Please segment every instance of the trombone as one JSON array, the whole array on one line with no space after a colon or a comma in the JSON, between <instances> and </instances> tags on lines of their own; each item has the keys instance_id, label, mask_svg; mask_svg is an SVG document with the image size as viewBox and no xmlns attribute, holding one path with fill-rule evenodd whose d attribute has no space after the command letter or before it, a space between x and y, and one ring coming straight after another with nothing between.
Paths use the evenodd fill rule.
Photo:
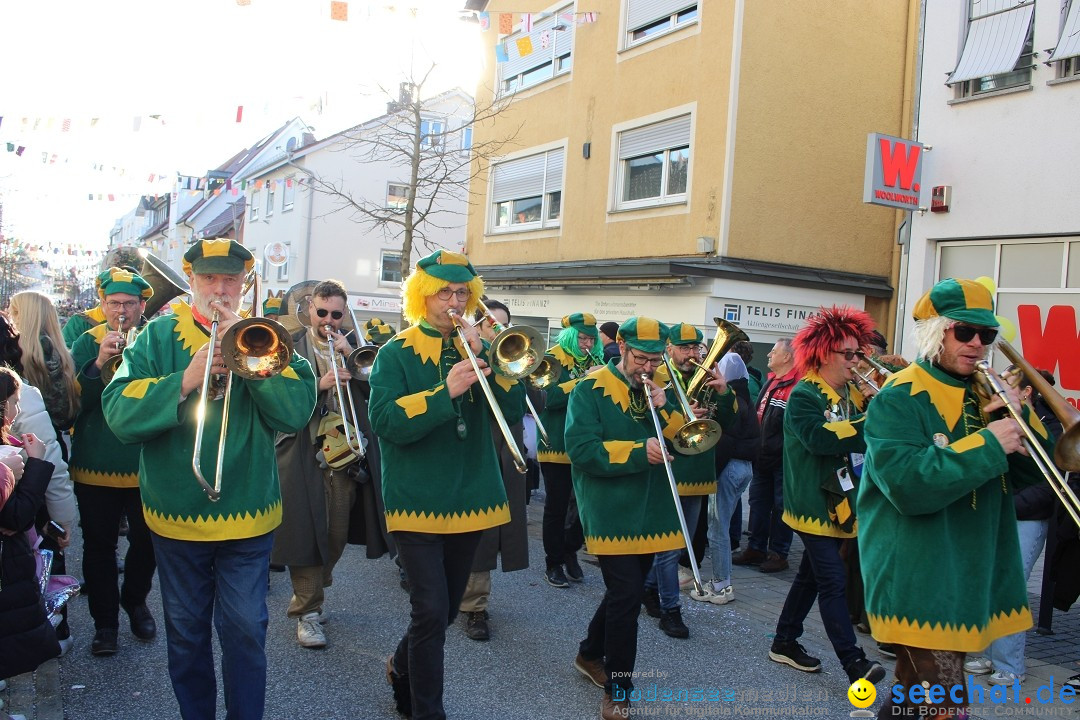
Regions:
<instances>
[{"instance_id":1,"label":"trombone","mask_svg":"<svg viewBox=\"0 0 1080 720\"><path fill-rule=\"evenodd\" d=\"M251 316L235 323L226 331L220 342L220 349L224 363L229 372L225 385L224 402L218 443L214 486L210 485L204 476L201 467L201 453L213 360L221 311L214 309L207 346L206 366L200 390L200 397L196 413L196 426L192 466L196 478L211 501L215 502L220 498L224 455L234 374L246 380L262 380L281 373L289 364L293 351L292 341L285 328L275 321L260 316L258 275L252 270L252 277L241 292L241 298L250 287L254 287Z\"/></svg>"},{"instance_id":2,"label":"trombone","mask_svg":"<svg viewBox=\"0 0 1080 720\"><path fill-rule=\"evenodd\" d=\"M490 344L489 353L494 369L506 377L513 379L525 379L538 388L548 387L558 376L558 371L551 359L542 353L538 353L535 348L542 347L542 340L538 332L529 326L502 326L481 299L477 301L480 313L490 321L496 336ZM528 409L545 444L550 445L549 437L539 415L530 399L526 393L525 400Z\"/></svg>"},{"instance_id":3,"label":"trombone","mask_svg":"<svg viewBox=\"0 0 1080 720\"><path fill-rule=\"evenodd\" d=\"M688 530L670 460L668 458L664 437L657 410L647 383L649 375L643 374L641 376L657 439L660 445L663 456L663 462L674 502L685 544L687 548L694 580L694 591L699 598L704 595L700 572L692 546L691 537ZM673 375L672 382L678 384ZM665 362L668 360L665 352Z\"/></svg>"},{"instance_id":4,"label":"trombone","mask_svg":"<svg viewBox=\"0 0 1080 720\"><path fill-rule=\"evenodd\" d=\"M988 361L982 360L976 365L981 384L991 395L1001 398L1009 415L1019 424L1024 436L1023 445L1075 523L1080 526L1080 501L1070 487L1058 467L1071 472L1080 470L1080 453L1078 449L1080 441L1080 411L1070 405L1033 367L1011 344L1002 339L997 346L1007 358L1026 375L1034 390L1041 394L1063 426L1063 433L1056 443L1053 460L1042 446L1030 425L1024 421L1020 410L1010 400L1005 385L999 376L994 373Z\"/></svg>"},{"instance_id":5,"label":"trombone","mask_svg":"<svg viewBox=\"0 0 1080 720\"><path fill-rule=\"evenodd\" d=\"M682 455L694 455L706 452L714 446L721 437L722 431L719 423L714 420L706 418L696 418L686 393L682 388L676 369L665 352L662 357L683 412L684 416L690 419L677 431L673 440L673 446ZM697 372L701 372L700 366Z\"/></svg>"},{"instance_id":6,"label":"trombone","mask_svg":"<svg viewBox=\"0 0 1080 720\"><path fill-rule=\"evenodd\" d=\"M487 379L480 368L463 329L464 320L456 309L451 308L446 311L451 318L463 348L472 366L482 390L514 461L515 466L521 475L527 472L527 466L502 412L494 396Z\"/></svg>"},{"instance_id":7,"label":"trombone","mask_svg":"<svg viewBox=\"0 0 1080 720\"><path fill-rule=\"evenodd\" d=\"M369 382L371 372L379 347L374 343L369 343L359 329L360 327L352 307L347 305L353 325L353 331L359 343L357 348L351 352L345 362L345 367L358 381Z\"/></svg>"}]
</instances>

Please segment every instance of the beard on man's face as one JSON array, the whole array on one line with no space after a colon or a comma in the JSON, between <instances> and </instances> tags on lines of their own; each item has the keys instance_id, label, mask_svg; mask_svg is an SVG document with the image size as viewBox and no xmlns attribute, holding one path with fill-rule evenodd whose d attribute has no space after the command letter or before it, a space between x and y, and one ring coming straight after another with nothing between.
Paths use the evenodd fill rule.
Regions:
<instances>
[{"instance_id":1,"label":"beard on man's face","mask_svg":"<svg viewBox=\"0 0 1080 720\"><path fill-rule=\"evenodd\" d=\"M198 296L194 298L194 304L199 313L208 318L211 318L215 308L211 306L211 302L218 301L222 307L236 312L231 296L220 294L209 294L204 296Z\"/></svg>"}]
</instances>

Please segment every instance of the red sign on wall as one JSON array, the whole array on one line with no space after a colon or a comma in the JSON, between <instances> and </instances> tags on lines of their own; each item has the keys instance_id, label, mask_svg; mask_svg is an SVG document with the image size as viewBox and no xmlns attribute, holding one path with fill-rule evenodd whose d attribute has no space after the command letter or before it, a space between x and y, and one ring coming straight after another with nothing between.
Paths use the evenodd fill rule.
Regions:
<instances>
[{"instance_id":1,"label":"red sign on wall","mask_svg":"<svg viewBox=\"0 0 1080 720\"><path fill-rule=\"evenodd\" d=\"M1060 390L1066 393L1080 394L1080 334L1077 327L1076 308L1071 305L1054 305L1050 307L1043 322L1043 311L1040 306L1032 304L1017 305L1018 324L1024 358L1035 368L1049 371L1057 377ZM1075 406L1077 401L1076 397L1068 397L1069 402Z\"/></svg>"}]
</instances>

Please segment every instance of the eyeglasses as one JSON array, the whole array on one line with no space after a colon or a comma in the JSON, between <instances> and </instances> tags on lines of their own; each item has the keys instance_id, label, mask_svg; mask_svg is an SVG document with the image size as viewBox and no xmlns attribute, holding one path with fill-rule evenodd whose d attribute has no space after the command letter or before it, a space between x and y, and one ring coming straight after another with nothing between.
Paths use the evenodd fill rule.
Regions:
<instances>
[{"instance_id":1,"label":"eyeglasses","mask_svg":"<svg viewBox=\"0 0 1080 720\"><path fill-rule=\"evenodd\" d=\"M335 310L336 311L330 311L326 309L322 308L317 308L316 311L317 316L321 318L325 318L328 314L335 320L340 320L343 316L343 312Z\"/></svg>"},{"instance_id":2,"label":"eyeglasses","mask_svg":"<svg viewBox=\"0 0 1080 720\"><path fill-rule=\"evenodd\" d=\"M960 324L954 324L951 328L957 341L964 343L968 343L977 335L984 346L991 345L995 340L999 331L993 328L978 328L973 326Z\"/></svg>"},{"instance_id":3,"label":"eyeglasses","mask_svg":"<svg viewBox=\"0 0 1080 720\"><path fill-rule=\"evenodd\" d=\"M840 349L836 350L832 350L833 353L839 354L843 356L845 360L849 362L862 355L861 351L855 350Z\"/></svg>"},{"instance_id":4,"label":"eyeglasses","mask_svg":"<svg viewBox=\"0 0 1080 720\"><path fill-rule=\"evenodd\" d=\"M122 302L110 300L105 302L105 304L110 310L133 309L139 305L139 301L134 300Z\"/></svg>"},{"instance_id":5,"label":"eyeglasses","mask_svg":"<svg viewBox=\"0 0 1080 720\"><path fill-rule=\"evenodd\" d=\"M467 288L463 288L454 290L448 287L442 287L436 294L439 300L446 301L450 300L452 296L455 297L460 301L464 302L468 300L471 294Z\"/></svg>"},{"instance_id":6,"label":"eyeglasses","mask_svg":"<svg viewBox=\"0 0 1080 720\"><path fill-rule=\"evenodd\" d=\"M652 358L638 353L632 349L627 348L627 351L637 364L644 366L647 365L658 366L663 363L663 356Z\"/></svg>"}]
</instances>

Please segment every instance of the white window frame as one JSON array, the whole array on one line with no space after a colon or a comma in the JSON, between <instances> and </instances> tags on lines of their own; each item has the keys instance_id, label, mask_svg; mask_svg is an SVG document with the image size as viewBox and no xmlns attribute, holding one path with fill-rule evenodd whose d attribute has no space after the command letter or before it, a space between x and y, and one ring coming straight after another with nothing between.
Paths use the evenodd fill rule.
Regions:
<instances>
[{"instance_id":1,"label":"white window frame","mask_svg":"<svg viewBox=\"0 0 1080 720\"><path fill-rule=\"evenodd\" d=\"M297 189L297 181L294 175L286 177L283 185L282 212L288 212L292 210L294 206L296 189Z\"/></svg>"},{"instance_id":2,"label":"white window frame","mask_svg":"<svg viewBox=\"0 0 1080 720\"><path fill-rule=\"evenodd\" d=\"M574 5L565 5L555 10L549 10L539 14L547 16L534 22L534 28L530 34L520 29L500 41L514 61L520 59L517 55L517 41L528 35L532 38L533 50L529 57L534 60L510 76L504 75L508 63L496 63L496 86L498 96L512 94L538 85L571 72L573 63L574 22L560 19L561 14L574 12ZM545 30L551 33L550 48L541 48L540 36ZM544 71L547 67L550 73ZM564 38L561 42L560 35Z\"/></svg>"},{"instance_id":3,"label":"white window frame","mask_svg":"<svg viewBox=\"0 0 1080 720\"><path fill-rule=\"evenodd\" d=\"M386 208L394 212L405 212L408 198L409 185L405 183L395 182L387 182L386 203ZM391 188L395 187L404 189L405 195L403 196L394 196L397 197L404 197L406 204L397 205L391 202Z\"/></svg>"},{"instance_id":4,"label":"white window frame","mask_svg":"<svg viewBox=\"0 0 1080 720\"><path fill-rule=\"evenodd\" d=\"M1076 48L1076 34L1080 32L1080 0L1062 0L1061 18L1056 47L1051 50L1050 59L1054 64L1055 80L1074 79L1080 75L1080 55L1072 55L1059 59L1055 57L1059 52L1066 53L1074 52Z\"/></svg>"},{"instance_id":5,"label":"white window frame","mask_svg":"<svg viewBox=\"0 0 1080 720\"><path fill-rule=\"evenodd\" d=\"M429 147L440 150L445 146L446 132L446 123L445 119L439 118L425 117L421 119L420 134L420 143L421 147Z\"/></svg>"},{"instance_id":6,"label":"white window frame","mask_svg":"<svg viewBox=\"0 0 1080 720\"><path fill-rule=\"evenodd\" d=\"M698 23L700 14L700 1L686 0L686 2L657 0L626 0L625 7L624 22L626 26L623 41L623 48L636 47ZM636 7L651 4L660 4L659 15L647 15L642 18L634 18ZM634 35L646 30L651 31L639 37Z\"/></svg>"},{"instance_id":7,"label":"white window frame","mask_svg":"<svg viewBox=\"0 0 1080 720\"><path fill-rule=\"evenodd\" d=\"M251 198L251 203L249 211L249 220L254 221L259 220L259 213L260 195L261 191L257 189L253 191Z\"/></svg>"},{"instance_id":8,"label":"white window frame","mask_svg":"<svg viewBox=\"0 0 1080 720\"><path fill-rule=\"evenodd\" d=\"M1028 29L1023 49L1013 69L1007 72L958 82L954 86L955 99L971 98L1017 88L1030 87L1035 69L1034 31L1035 19L1033 14ZM979 0L967 0L967 22L964 41L966 43L973 21L978 18L973 14L977 12L976 4Z\"/></svg>"},{"instance_id":9,"label":"white window frame","mask_svg":"<svg viewBox=\"0 0 1080 720\"><path fill-rule=\"evenodd\" d=\"M402 253L399 251L383 250L380 252L379 273L379 283L382 285L387 285L396 286L401 284L401 263ZM395 258L398 264L398 268L397 272L398 280L390 279L386 279L386 261L389 255Z\"/></svg>"},{"instance_id":10,"label":"white window frame","mask_svg":"<svg viewBox=\"0 0 1080 720\"><path fill-rule=\"evenodd\" d=\"M684 204L688 203L692 180L694 122L693 113L684 110L664 117L652 118L645 122L629 124L621 128L616 127L613 157L616 164L614 168L614 195L612 205L614 211L634 210L662 206ZM624 200L631 162L635 160L659 154L661 155L660 195L632 200ZM670 140L658 139L655 145L650 145L623 157L623 143L645 130L665 125L672 128ZM687 150L686 186L682 192L669 193L671 157L673 152ZM684 121L689 127L682 131L678 126Z\"/></svg>"},{"instance_id":11,"label":"white window frame","mask_svg":"<svg viewBox=\"0 0 1080 720\"><path fill-rule=\"evenodd\" d=\"M277 274L277 282L289 281L289 268L291 260L291 243L285 242L286 252L286 262L282 265L276 268Z\"/></svg>"},{"instance_id":12,"label":"white window frame","mask_svg":"<svg viewBox=\"0 0 1080 720\"><path fill-rule=\"evenodd\" d=\"M275 197L276 193L275 182L274 180L269 180L267 186L267 205L265 215L266 218L273 216L275 209Z\"/></svg>"},{"instance_id":13,"label":"white window frame","mask_svg":"<svg viewBox=\"0 0 1080 720\"><path fill-rule=\"evenodd\" d=\"M561 214L563 190L565 182L565 146L560 145L538 151L531 149L491 164L489 177L488 228L491 234L513 233L561 227ZM495 200L501 189L496 185L496 173L498 166L529 161L540 162L543 166L539 196L532 194L509 197ZM540 210L538 219L515 221L523 211L515 211L515 203L529 201L536 197L540 198ZM505 211L506 224L500 224L500 210Z\"/></svg>"}]
</instances>

